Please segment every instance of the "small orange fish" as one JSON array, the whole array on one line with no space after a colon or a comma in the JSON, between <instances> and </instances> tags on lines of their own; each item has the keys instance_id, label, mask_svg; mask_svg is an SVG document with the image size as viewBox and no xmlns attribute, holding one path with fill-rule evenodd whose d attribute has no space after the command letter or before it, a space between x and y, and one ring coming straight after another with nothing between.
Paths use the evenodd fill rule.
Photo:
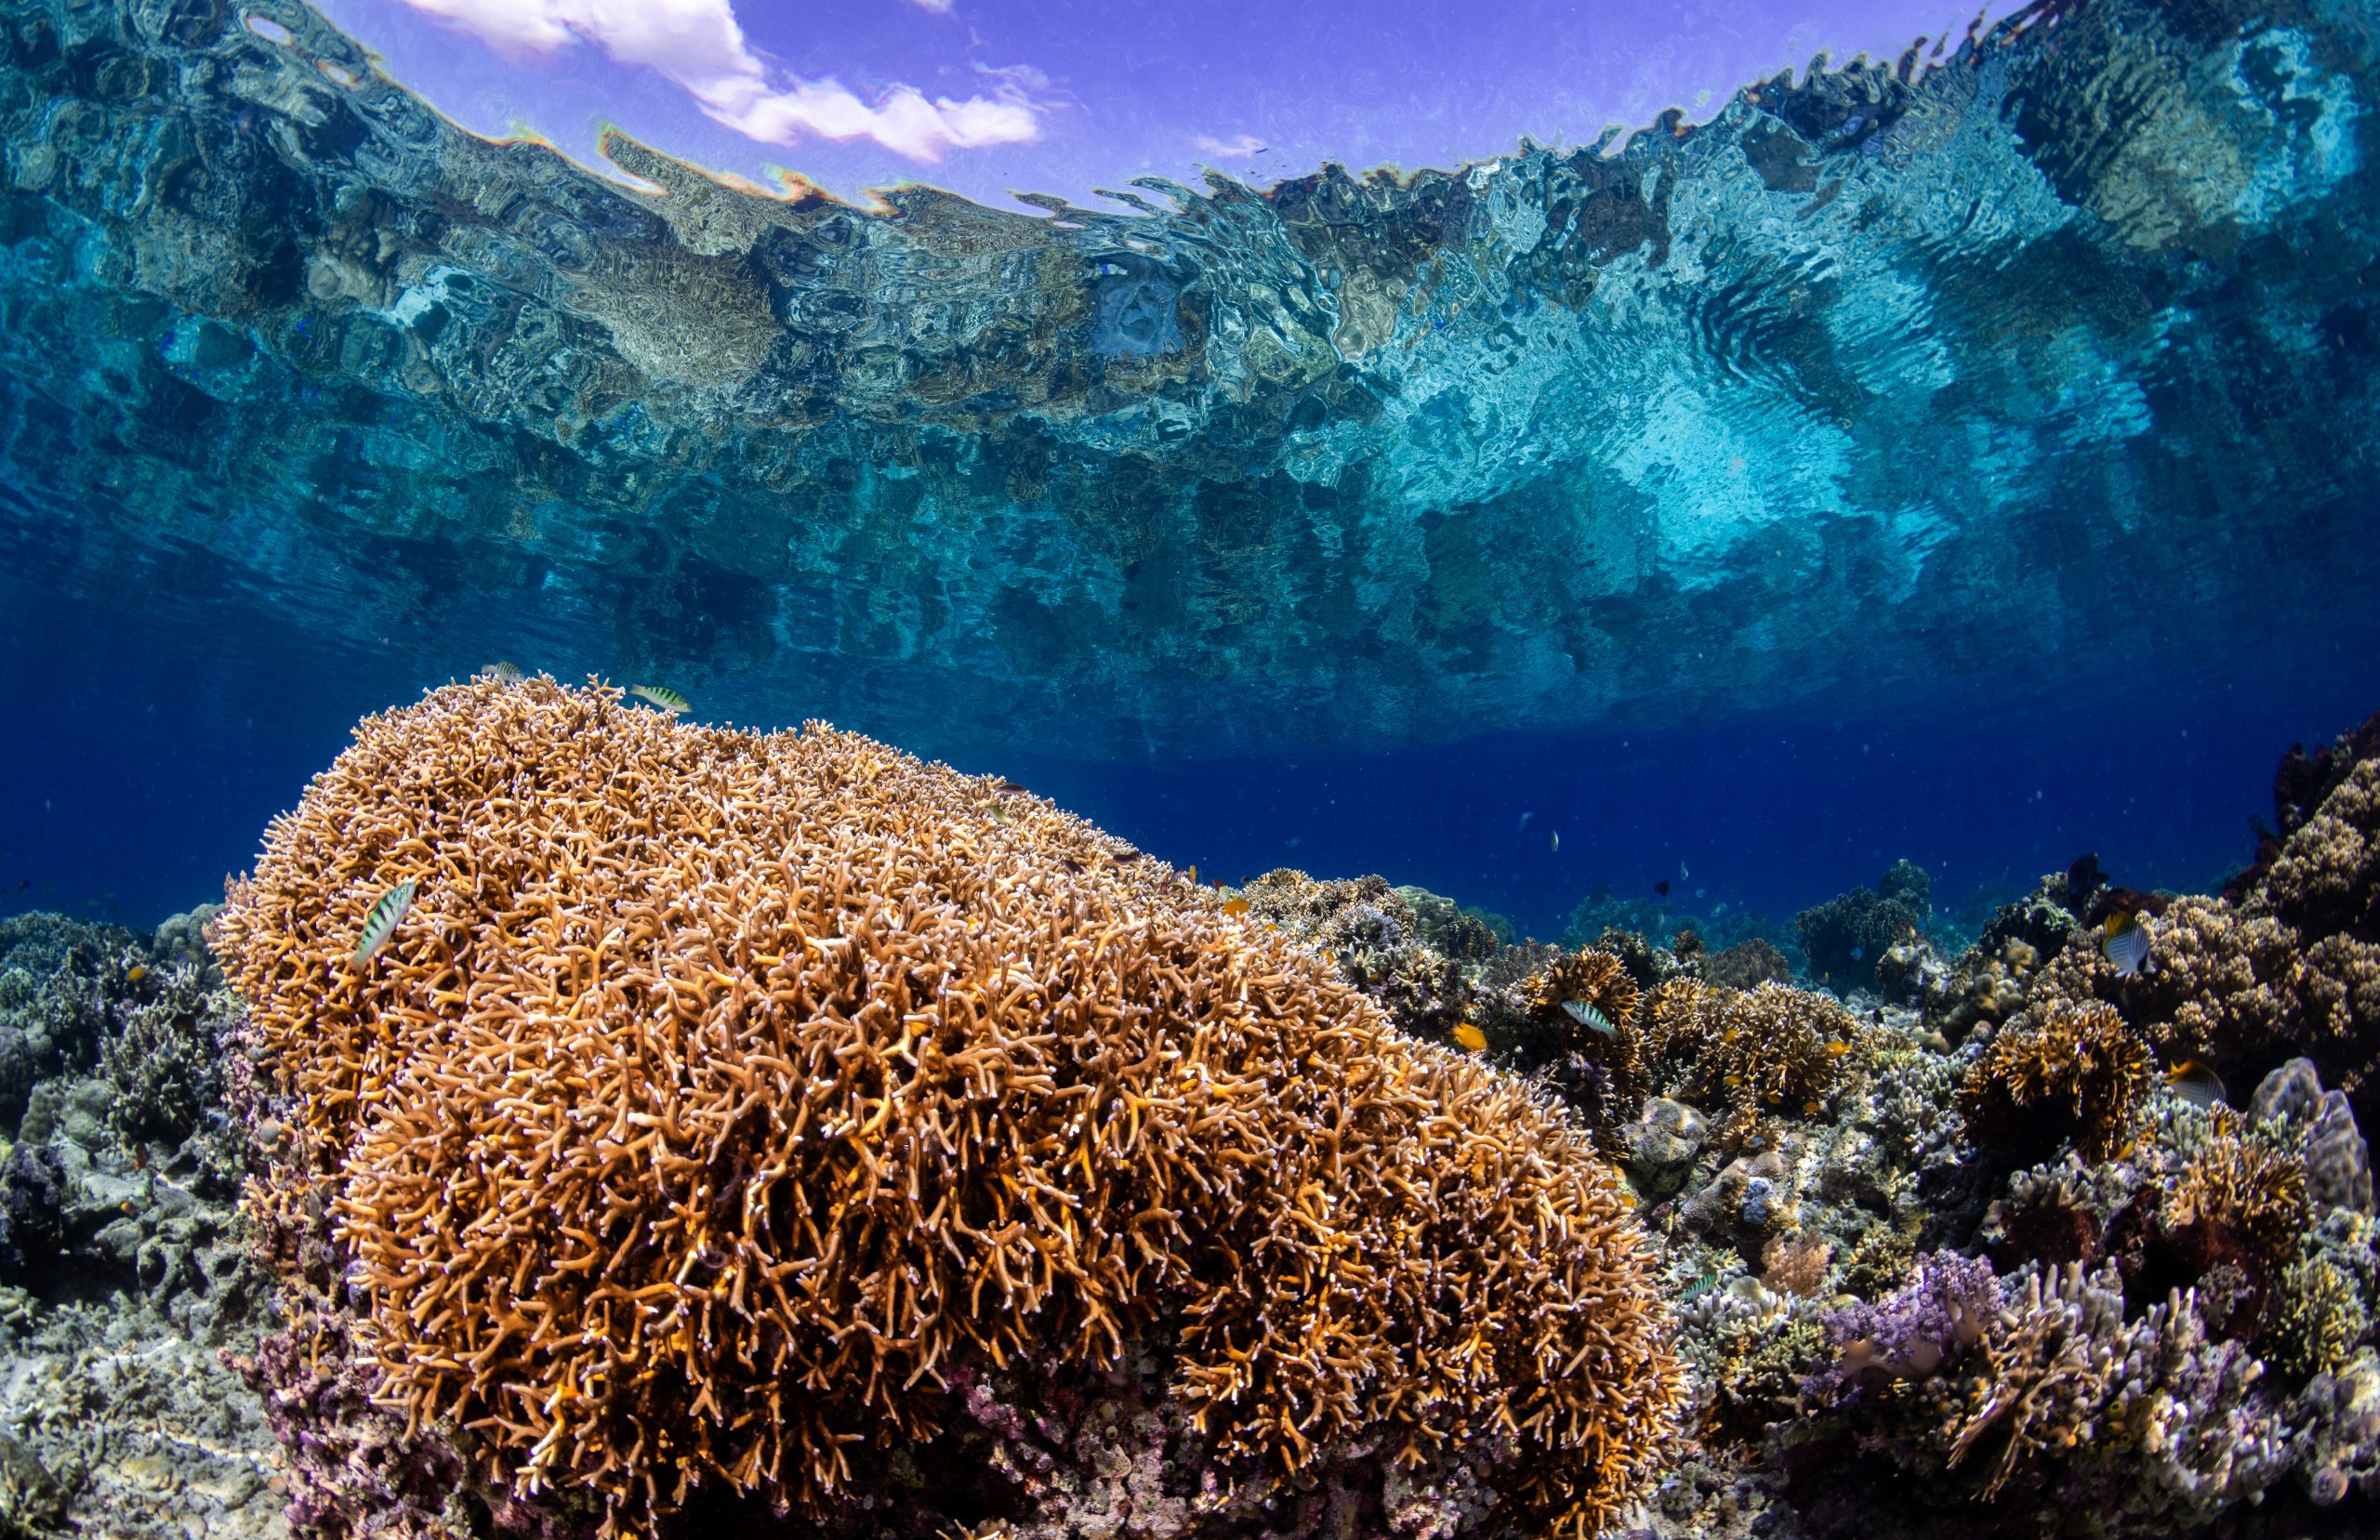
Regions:
<instances>
[{"instance_id":1,"label":"small orange fish","mask_svg":"<svg viewBox=\"0 0 2380 1540\"><path fill-rule=\"evenodd\" d=\"M1225 901L1222 906L1223 911L1226 915L1236 917L1249 914L1250 907L1249 901L1240 897L1235 897Z\"/></svg>"},{"instance_id":2,"label":"small orange fish","mask_svg":"<svg viewBox=\"0 0 2380 1540\"><path fill-rule=\"evenodd\" d=\"M144 966L137 965L127 970L126 977L128 982L139 983L144 980L148 971Z\"/></svg>"},{"instance_id":3,"label":"small orange fish","mask_svg":"<svg viewBox=\"0 0 2380 1540\"><path fill-rule=\"evenodd\" d=\"M1187 869L1188 881L1195 887L1198 881L1197 865L1193 863Z\"/></svg>"},{"instance_id":4,"label":"small orange fish","mask_svg":"<svg viewBox=\"0 0 2380 1540\"><path fill-rule=\"evenodd\" d=\"M1451 1035L1458 1045L1465 1049L1476 1052L1485 1050L1488 1046L1488 1041L1483 1032L1474 1023L1464 1021L1456 1027Z\"/></svg>"},{"instance_id":5,"label":"small orange fish","mask_svg":"<svg viewBox=\"0 0 2380 1540\"><path fill-rule=\"evenodd\" d=\"M1827 1051L1831 1056L1839 1057L1848 1052L1850 1047L1850 1044L1840 1042L1833 1042L1827 1045Z\"/></svg>"}]
</instances>

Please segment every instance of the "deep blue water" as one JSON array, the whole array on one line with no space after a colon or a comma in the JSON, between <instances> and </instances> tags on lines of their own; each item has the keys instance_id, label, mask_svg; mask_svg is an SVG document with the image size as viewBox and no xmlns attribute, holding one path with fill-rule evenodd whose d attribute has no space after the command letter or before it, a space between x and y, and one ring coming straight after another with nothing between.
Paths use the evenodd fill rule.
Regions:
<instances>
[{"instance_id":1,"label":"deep blue water","mask_svg":"<svg viewBox=\"0 0 2380 1540\"><path fill-rule=\"evenodd\" d=\"M1937 910L1967 911L2009 898L2087 849L2128 885L2205 891L2252 851L2251 818L2269 818L2273 763L2292 741L2323 742L2380 706L2380 635L2344 613L2319 633L2146 678L2117 664L2079 669L2069 691L1993 709L1788 706L1681 726L1487 735L1401 752L1189 760L1086 760L1038 740L947 757L967 770L1006 774L1201 876L1233 882L1284 864L1328 875L1377 872L1506 914L1526 931L1549 938L1599 885L1621 899L1649 899L1663 879L1680 916L1758 911L1779 923L1908 856L1934 875ZM261 830L339 750L353 721L476 665L406 657L369 638L325 645L223 595L213 605L70 599L32 595L0 631L0 707L17 746L0 758L0 913L46 908L144 927L208 898L250 861Z\"/></svg>"}]
</instances>

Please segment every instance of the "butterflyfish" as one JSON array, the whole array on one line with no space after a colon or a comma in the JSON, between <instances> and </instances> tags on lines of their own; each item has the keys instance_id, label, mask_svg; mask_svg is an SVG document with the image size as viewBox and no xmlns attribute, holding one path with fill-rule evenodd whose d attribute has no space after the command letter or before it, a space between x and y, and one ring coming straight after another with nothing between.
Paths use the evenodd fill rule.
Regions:
<instances>
[{"instance_id":1,"label":"butterflyfish","mask_svg":"<svg viewBox=\"0 0 2380 1540\"><path fill-rule=\"evenodd\" d=\"M683 694L668 687L655 684L639 684L631 687L629 693L650 703L669 716L674 717L690 709L690 702Z\"/></svg>"},{"instance_id":2,"label":"butterflyfish","mask_svg":"<svg viewBox=\"0 0 2380 1540\"><path fill-rule=\"evenodd\" d=\"M1459 1024L1451 1034L1456 1044L1470 1051L1484 1051L1488 1046L1488 1041L1483 1032L1474 1023L1465 1021Z\"/></svg>"},{"instance_id":3,"label":"butterflyfish","mask_svg":"<svg viewBox=\"0 0 2380 1540\"><path fill-rule=\"evenodd\" d=\"M376 902L368 913L354 956L357 962L367 961L387 944L408 912L417 890L417 882L407 880L391 888Z\"/></svg>"},{"instance_id":4,"label":"butterflyfish","mask_svg":"<svg viewBox=\"0 0 2380 1540\"><path fill-rule=\"evenodd\" d=\"M2149 954L2150 941L2149 931L2134 913L2119 910L2109 915L2103 925L2102 950L2120 976L2132 976L2140 971Z\"/></svg>"},{"instance_id":5,"label":"butterflyfish","mask_svg":"<svg viewBox=\"0 0 2380 1540\"><path fill-rule=\"evenodd\" d=\"M1562 1008L1576 1023L1606 1036L1616 1035L1616 1029L1607 1018L1593 1004L1580 1000L1566 1000L1561 1002Z\"/></svg>"},{"instance_id":6,"label":"butterflyfish","mask_svg":"<svg viewBox=\"0 0 2380 1540\"><path fill-rule=\"evenodd\" d=\"M1235 917L1247 915L1251 907L1249 901L1241 897L1234 897L1225 901L1222 906L1223 914Z\"/></svg>"},{"instance_id":7,"label":"butterflyfish","mask_svg":"<svg viewBox=\"0 0 2380 1540\"><path fill-rule=\"evenodd\" d=\"M2179 1098L2198 1107L2208 1108L2219 1103L2228 1103L2228 1091L2223 1082L2211 1068L2194 1059L2184 1061L2168 1073L2165 1085Z\"/></svg>"}]
</instances>

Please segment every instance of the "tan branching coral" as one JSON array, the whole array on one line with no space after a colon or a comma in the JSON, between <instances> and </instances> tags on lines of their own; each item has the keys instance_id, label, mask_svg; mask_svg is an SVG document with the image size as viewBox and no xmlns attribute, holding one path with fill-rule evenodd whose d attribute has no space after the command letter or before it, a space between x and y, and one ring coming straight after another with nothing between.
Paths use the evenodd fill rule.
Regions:
<instances>
[{"instance_id":1,"label":"tan branching coral","mask_svg":"<svg viewBox=\"0 0 2380 1540\"><path fill-rule=\"evenodd\" d=\"M2121 978L2100 952L2096 932L2084 929L2043 970L2024 1015L2030 1018L2095 1000L2117 1006L2169 1060L2203 1058L2234 1085L2251 1084L2299 1053L2313 1060L2325 1083L2345 1090L2366 1116L2380 1105L2380 757L2356 762L2310 816L2280 844L2258 879L2242 888L2238 900L2181 897L2148 921L2152 944L2148 966L2138 974Z\"/></svg>"},{"instance_id":2,"label":"tan branching coral","mask_svg":"<svg viewBox=\"0 0 2380 1540\"><path fill-rule=\"evenodd\" d=\"M1593 949L1583 949L1558 956L1527 981L1523 986L1530 1010L1548 1017L1562 1011L1566 1002L1578 1002L1594 1007L1611 1026L1633 1023L1641 996L1641 990L1619 955ZM1567 1024L1581 1034L1588 1030L1572 1020Z\"/></svg>"},{"instance_id":3,"label":"tan branching coral","mask_svg":"<svg viewBox=\"0 0 2380 1540\"><path fill-rule=\"evenodd\" d=\"M1648 994L1641 1011L1646 1056L1661 1093L1711 1109L1726 1108L1735 1114L1733 1132L1740 1133L1767 1116L1810 1116L1842 1082L1844 1062L1861 1042L1858 1024L1832 997L1768 981L1742 993L1676 979Z\"/></svg>"},{"instance_id":4,"label":"tan branching coral","mask_svg":"<svg viewBox=\"0 0 2380 1540\"><path fill-rule=\"evenodd\" d=\"M1512 1078L1394 1033L1370 1004L1154 862L1036 799L825 727L756 737L623 708L615 691L534 681L459 685L359 726L354 744L281 821L213 933L254 1013L311 1180L328 1196L388 1406L468 1429L491 1473L522 1492L584 1484L614 1533L643 1530L702 1485L764 1494L811 1513L862 1500L886 1446L932 1439L959 1413L957 1385L1003 1365L1087 1383L1155 1356L1232 1481L1260 1489L1368 1446L1421 1472L1467 1470L1501 1494L1505 1523L1561 1535L1592 1532L1640 1482L1682 1395L1649 1267L1613 1179L1580 1132ZM407 879L419 896L388 948L359 964L354 943L366 908ZM301 1208L314 1194L287 1184L259 1201Z\"/></svg>"},{"instance_id":5,"label":"tan branching coral","mask_svg":"<svg viewBox=\"0 0 2380 1540\"><path fill-rule=\"evenodd\" d=\"M2215 1238L2220 1250L2208 1263L2241 1259L2266 1277L2279 1274L2296 1257L2308 1215L2306 1168L2301 1156L2284 1141L2246 1125L2239 1115L2218 1107L2208 1136L2191 1152L2178 1178L2162 1191L2159 1209L2159 1228L2168 1235L2199 1234Z\"/></svg>"},{"instance_id":6,"label":"tan branching coral","mask_svg":"<svg viewBox=\"0 0 2380 1540\"><path fill-rule=\"evenodd\" d=\"M2003 1027L1969 1071L1960 1091L1960 1106L1971 1137L1987 1143L2048 1147L2070 1137L2091 1160L2106 1160L2122 1144L2154 1080L2154 1055L2112 1007L2095 1004L2055 1010L2037 1025L2021 1017Z\"/></svg>"},{"instance_id":7,"label":"tan branching coral","mask_svg":"<svg viewBox=\"0 0 2380 1540\"><path fill-rule=\"evenodd\" d=\"M1820 1294L1833 1254L1832 1245L1815 1236L1794 1233L1773 1236L1764 1247L1761 1258L1765 1283L1781 1294L1809 1296Z\"/></svg>"}]
</instances>

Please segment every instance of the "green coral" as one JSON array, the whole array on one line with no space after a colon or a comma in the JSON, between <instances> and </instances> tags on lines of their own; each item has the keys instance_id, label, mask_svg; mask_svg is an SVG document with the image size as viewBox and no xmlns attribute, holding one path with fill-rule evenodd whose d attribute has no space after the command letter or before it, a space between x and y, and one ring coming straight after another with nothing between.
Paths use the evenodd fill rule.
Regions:
<instances>
[{"instance_id":1,"label":"green coral","mask_svg":"<svg viewBox=\"0 0 2380 1540\"><path fill-rule=\"evenodd\" d=\"M2285 1270L2281 1282L2279 1311L2266 1336L2267 1356L2282 1373L2299 1378L2337 1372L2348 1362L2372 1325L2352 1277L2325 1258L2312 1257Z\"/></svg>"}]
</instances>

